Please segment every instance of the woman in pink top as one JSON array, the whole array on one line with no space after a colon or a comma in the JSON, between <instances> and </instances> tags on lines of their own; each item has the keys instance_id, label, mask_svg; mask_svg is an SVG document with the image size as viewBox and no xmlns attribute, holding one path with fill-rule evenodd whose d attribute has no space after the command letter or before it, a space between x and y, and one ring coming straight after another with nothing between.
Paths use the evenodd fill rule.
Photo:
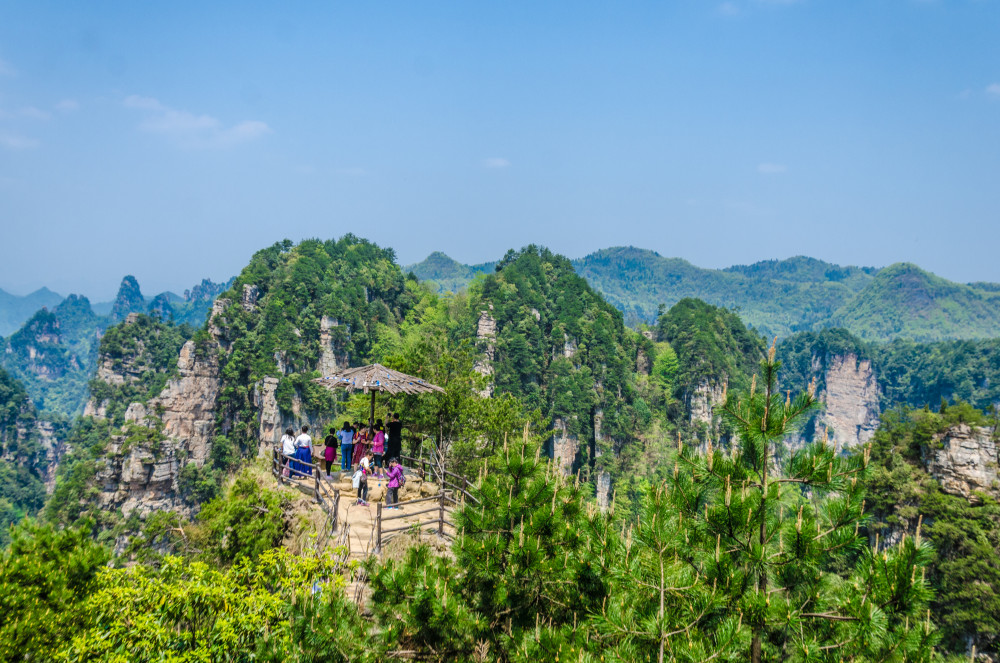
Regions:
<instances>
[{"instance_id":1,"label":"woman in pink top","mask_svg":"<svg viewBox=\"0 0 1000 663\"><path fill-rule=\"evenodd\" d=\"M379 478L384 477L383 463L385 444L385 430L381 419L376 421L374 434L372 444L372 451L374 460L375 472Z\"/></svg>"},{"instance_id":2,"label":"woman in pink top","mask_svg":"<svg viewBox=\"0 0 1000 663\"><path fill-rule=\"evenodd\" d=\"M368 450L371 438L370 429L359 421L356 425L357 433L354 439L353 464L360 464L361 458L365 456Z\"/></svg>"},{"instance_id":3,"label":"woman in pink top","mask_svg":"<svg viewBox=\"0 0 1000 663\"><path fill-rule=\"evenodd\" d=\"M402 469L397 460L394 458L389 460L389 465L388 476L389 480L386 497L387 508L394 509L398 509L398 491L402 483L405 482Z\"/></svg>"}]
</instances>

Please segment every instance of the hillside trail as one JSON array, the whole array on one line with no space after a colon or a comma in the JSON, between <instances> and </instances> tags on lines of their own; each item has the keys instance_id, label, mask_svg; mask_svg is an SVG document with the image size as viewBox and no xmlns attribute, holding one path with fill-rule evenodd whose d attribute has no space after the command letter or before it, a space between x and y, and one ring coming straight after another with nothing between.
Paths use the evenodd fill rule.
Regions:
<instances>
[{"instance_id":1,"label":"hillside trail","mask_svg":"<svg viewBox=\"0 0 1000 663\"><path fill-rule=\"evenodd\" d=\"M332 472L329 479L324 472L320 474L324 496L339 493L339 500L333 500L336 507L336 528L331 528L332 505L327 509L316 500L313 476L298 480L282 479L280 484L291 493L289 516L302 524L311 523L312 527L300 527L292 528L300 539L293 548L340 546L347 547L346 559L362 561L373 555L395 555L397 540L406 539L411 545L418 540L434 544L447 544L447 537L438 542L437 529L441 521L441 500L431 499L440 495L440 487L434 482L425 480L414 469L403 467L407 480L399 492L399 508L387 508L385 502L388 480L370 476L367 504L359 504L349 473ZM443 508L444 527L447 535L454 536L453 518L454 506L449 502ZM382 549L378 550L378 513L380 503L382 507ZM302 533L311 531L316 539L311 543L301 540ZM421 530L418 535L413 529L418 526Z\"/></svg>"}]
</instances>

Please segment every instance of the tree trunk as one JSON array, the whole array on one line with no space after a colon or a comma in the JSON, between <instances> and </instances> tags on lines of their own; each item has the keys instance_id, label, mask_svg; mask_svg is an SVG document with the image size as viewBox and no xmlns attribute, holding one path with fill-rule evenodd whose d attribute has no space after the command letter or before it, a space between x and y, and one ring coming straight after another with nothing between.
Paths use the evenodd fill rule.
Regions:
<instances>
[{"instance_id":1,"label":"tree trunk","mask_svg":"<svg viewBox=\"0 0 1000 663\"><path fill-rule=\"evenodd\" d=\"M764 416L761 424L764 435L762 435L762 448L761 487L761 503L759 535L759 542L763 552L766 541L766 511L768 479L769 444L766 434L772 385L772 381L769 375L766 381ZM761 663L761 640L764 629L764 624L755 626L751 648L751 663ZM766 595L767 587L766 564L758 580L758 590ZM766 561L766 553L762 552L765 556Z\"/></svg>"}]
</instances>

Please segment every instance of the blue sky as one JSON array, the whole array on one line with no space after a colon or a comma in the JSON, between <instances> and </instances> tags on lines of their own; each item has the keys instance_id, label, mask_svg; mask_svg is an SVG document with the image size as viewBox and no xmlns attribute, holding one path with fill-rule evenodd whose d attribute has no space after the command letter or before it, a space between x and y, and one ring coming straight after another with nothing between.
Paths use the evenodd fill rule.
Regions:
<instances>
[{"instance_id":1,"label":"blue sky","mask_svg":"<svg viewBox=\"0 0 1000 663\"><path fill-rule=\"evenodd\" d=\"M4 2L0 34L0 287L20 295L43 285L100 299L112 297L123 274L135 273L145 292L180 291L205 277L221 280L238 272L254 251L283 238L336 237L349 231L394 248L403 264L439 249L466 263L499 259L508 248L539 242L573 258L607 246L633 244L710 267L804 254L844 264L884 265L906 259L956 281L1000 280L1000 0L750 0L637 3L540 2L250 3L31 2Z\"/></svg>"}]
</instances>

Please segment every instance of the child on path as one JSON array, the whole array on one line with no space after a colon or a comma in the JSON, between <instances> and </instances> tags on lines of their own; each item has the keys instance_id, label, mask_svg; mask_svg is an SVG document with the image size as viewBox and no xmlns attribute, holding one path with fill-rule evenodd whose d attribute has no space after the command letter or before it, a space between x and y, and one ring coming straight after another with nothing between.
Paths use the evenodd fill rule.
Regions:
<instances>
[{"instance_id":1,"label":"child on path","mask_svg":"<svg viewBox=\"0 0 1000 663\"><path fill-rule=\"evenodd\" d=\"M345 420L342 429L338 431L337 436L340 440L341 444L341 472L350 472L352 466L351 462L353 451L353 440L355 432L349 421Z\"/></svg>"},{"instance_id":2,"label":"child on path","mask_svg":"<svg viewBox=\"0 0 1000 663\"><path fill-rule=\"evenodd\" d=\"M404 481L402 468L396 458L392 458L389 462L387 493L386 498L387 508L394 509L399 509L398 504L398 491L403 481Z\"/></svg>"},{"instance_id":3,"label":"child on path","mask_svg":"<svg viewBox=\"0 0 1000 663\"><path fill-rule=\"evenodd\" d=\"M326 462L326 474L327 478L330 478L333 465L336 460L336 448L338 444L338 438L335 427L331 427L328 434L324 440L325 445L324 454L324 458Z\"/></svg>"},{"instance_id":4,"label":"child on path","mask_svg":"<svg viewBox=\"0 0 1000 663\"><path fill-rule=\"evenodd\" d=\"M369 451L366 455L361 458L358 472L362 473L361 474L358 487L358 499L357 504L367 506L367 500L369 488L368 485L368 476L371 472L371 461L372 455Z\"/></svg>"}]
</instances>

